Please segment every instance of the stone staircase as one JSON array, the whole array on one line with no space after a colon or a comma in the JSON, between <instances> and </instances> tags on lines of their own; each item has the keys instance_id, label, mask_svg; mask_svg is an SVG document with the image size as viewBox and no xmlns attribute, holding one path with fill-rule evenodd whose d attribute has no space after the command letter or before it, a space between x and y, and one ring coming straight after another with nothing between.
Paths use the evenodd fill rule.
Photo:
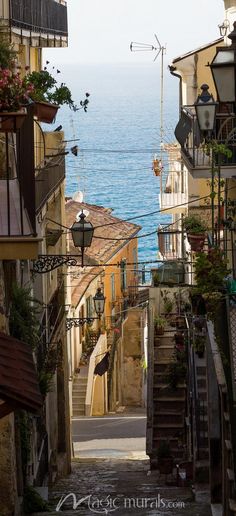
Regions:
<instances>
[{"instance_id":1,"label":"stone staircase","mask_svg":"<svg viewBox=\"0 0 236 516\"><path fill-rule=\"evenodd\" d=\"M153 390L153 434L152 438L153 462L151 457L151 462L155 468L155 463L157 454L157 450L161 442L168 441L174 459L182 460L184 453L183 443L185 419L185 409L186 387L185 383L179 383L174 390L169 386L166 379L168 367L173 358L175 349L174 335L173 328L166 330L163 336L154 336L154 367Z\"/></svg>"},{"instance_id":2,"label":"stone staircase","mask_svg":"<svg viewBox=\"0 0 236 516\"><path fill-rule=\"evenodd\" d=\"M74 378L73 382L72 397L72 413L73 417L76 417L85 415L85 407L86 393L88 377L86 376L78 375Z\"/></svg>"}]
</instances>

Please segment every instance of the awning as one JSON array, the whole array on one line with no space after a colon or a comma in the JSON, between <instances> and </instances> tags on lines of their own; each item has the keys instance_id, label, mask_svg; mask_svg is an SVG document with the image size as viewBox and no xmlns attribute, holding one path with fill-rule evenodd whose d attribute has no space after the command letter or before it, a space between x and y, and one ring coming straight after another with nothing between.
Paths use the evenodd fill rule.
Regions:
<instances>
[{"instance_id":1,"label":"awning","mask_svg":"<svg viewBox=\"0 0 236 516\"><path fill-rule=\"evenodd\" d=\"M2 404L0 401L0 418L17 409L24 409L34 413L39 411L43 402L39 389L38 380L35 365L33 359L32 351L27 344L1 332L0 333L0 397Z\"/></svg>"}]
</instances>

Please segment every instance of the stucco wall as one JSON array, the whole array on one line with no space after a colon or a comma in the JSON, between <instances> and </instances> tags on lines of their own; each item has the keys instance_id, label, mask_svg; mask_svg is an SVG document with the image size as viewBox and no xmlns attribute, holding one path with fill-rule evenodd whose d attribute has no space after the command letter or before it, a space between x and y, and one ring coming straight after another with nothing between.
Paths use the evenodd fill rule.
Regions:
<instances>
[{"instance_id":1,"label":"stucco wall","mask_svg":"<svg viewBox=\"0 0 236 516\"><path fill-rule=\"evenodd\" d=\"M142 354L142 342L141 315L142 311L139 309L134 310L129 310L127 318L123 324L122 351L123 361L121 374L122 402L124 406L141 406L143 397L142 392L142 386L143 372L141 364Z\"/></svg>"}]
</instances>

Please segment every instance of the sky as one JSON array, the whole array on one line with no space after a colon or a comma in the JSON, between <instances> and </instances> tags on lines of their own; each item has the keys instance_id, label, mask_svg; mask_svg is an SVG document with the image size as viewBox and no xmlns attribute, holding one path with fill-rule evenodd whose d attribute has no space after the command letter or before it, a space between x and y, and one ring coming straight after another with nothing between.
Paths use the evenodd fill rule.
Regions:
<instances>
[{"instance_id":1,"label":"sky","mask_svg":"<svg viewBox=\"0 0 236 516\"><path fill-rule=\"evenodd\" d=\"M166 47L166 55L169 63L174 58L186 52L194 49L219 37L218 24L224 21L224 0L75 0L68 0L69 42L69 48L60 50L60 64L85 63L89 64L110 63L128 63L132 61L145 62L152 59L147 53L139 52L134 55L129 51L130 42L134 41L155 44L154 34L156 33L162 46ZM57 63L57 50L46 49L44 54L46 58Z\"/></svg>"}]
</instances>

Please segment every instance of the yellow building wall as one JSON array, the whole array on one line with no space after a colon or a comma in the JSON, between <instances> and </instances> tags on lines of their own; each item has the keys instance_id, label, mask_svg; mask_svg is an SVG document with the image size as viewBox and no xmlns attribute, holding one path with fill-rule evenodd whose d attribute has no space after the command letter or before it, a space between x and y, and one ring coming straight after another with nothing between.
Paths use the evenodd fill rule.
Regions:
<instances>
[{"instance_id":1,"label":"yellow building wall","mask_svg":"<svg viewBox=\"0 0 236 516\"><path fill-rule=\"evenodd\" d=\"M209 47L195 54L196 66L197 87L199 90L199 94L201 91L200 89L202 84L208 84L209 88L209 91L214 97L216 100L216 92L214 82L212 77L211 70L210 66L206 66L211 63L216 53L216 48L223 45L223 43L216 46Z\"/></svg>"},{"instance_id":2,"label":"yellow building wall","mask_svg":"<svg viewBox=\"0 0 236 516\"><path fill-rule=\"evenodd\" d=\"M112 311L115 307L116 314L120 310L120 306L124 297L121 287L121 267L113 266L105 267L104 286L104 291L106 296L105 311L106 326L110 326ZM133 264L135 251L136 251L137 261L138 259L138 242L137 238L136 238L125 245L108 263L117 263L126 260L127 264L130 263L133 265L127 265L127 288L125 294L129 293L129 287L137 284L137 276L134 271L135 267ZM114 274L115 282L115 303L112 299L112 292L111 275Z\"/></svg>"}]
</instances>

